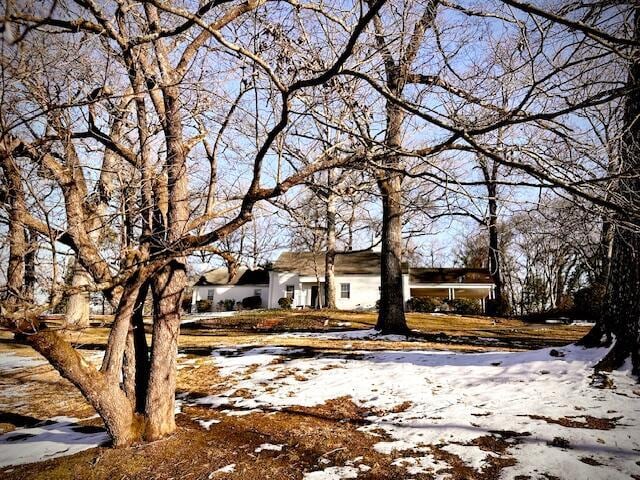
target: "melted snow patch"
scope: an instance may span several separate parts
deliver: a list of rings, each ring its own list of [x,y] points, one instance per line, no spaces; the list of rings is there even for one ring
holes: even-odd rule
[[[362,470],[358,468],[350,466],[336,466],[332,467],[329,467],[323,470],[305,473],[302,480],[331,480],[354,479],[358,477],[358,473]]]
[[[383,335],[378,331],[374,329],[367,329],[363,330],[338,331],[328,332],[297,332],[280,334],[281,337],[290,338],[311,338],[322,339],[345,340],[372,340],[396,342],[406,341],[407,337],[403,335]]]
[[[476,470],[481,470],[485,465],[487,457],[495,454],[489,453],[476,446],[453,444],[449,444],[441,448],[444,450],[457,456],[468,466]]]
[[[15,353],[4,353],[0,355],[0,372],[4,374],[9,373],[15,370],[34,367],[46,364],[48,362],[41,357],[36,357],[16,355]]]
[[[78,419],[67,417],[55,417],[50,420],[50,424],[43,423],[33,427],[20,428],[0,436],[0,467],[37,462],[57,457],[71,455],[81,451],[101,445],[109,441],[107,431],[84,433],[81,426],[77,424]]]
[[[282,451],[282,450],[284,446],[283,444],[277,444],[263,443],[253,451],[256,453],[260,453],[259,452],[267,450],[270,451]]]
[[[436,474],[439,470],[451,468],[447,463],[437,460],[432,455],[426,455],[428,456],[398,458],[392,462],[392,465],[406,468],[408,474],[415,475],[426,473]],[[438,475],[433,478],[440,480],[448,477],[448,475]]]
[[[230,464],[217,470],[209,474],[208,478],[211,479],[218,475],[226,473],[233,473],[235,470],[236,464]]]
[[[221,421],[217,419],[211,419],[207,420],[199,419],[197,421],[201,426],[207,430],[209,430],[212,425],[220,423]]]

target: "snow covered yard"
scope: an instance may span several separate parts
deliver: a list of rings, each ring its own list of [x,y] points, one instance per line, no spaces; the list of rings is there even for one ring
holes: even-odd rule
[[[380,337],[370,330],[336,332],[268,334],[250,342],[180,354],[178,370],[179,430],[171,439],[131,449],[94,448],[107,440],[81,398],[63,381],[53,389],[55,374],[35,354],[0,352],[0,372],[3,376],[0,409],[5,417],[46,419],[61,414],[62,409],[84,420],[56,417],[45,423],[31,422],[0,435],[0,478],[111,478],[112,472],[132,473],[129,478],[168,478],[180,472],[187,478],[302,478],[306,480],[371,479],[619,479],[640,478],[640,386],[624,370],[608,375],[609,381],[593,374],[592,365],[605,352],[570,346],[520,352],[494,351],[475,354],[430,349],[432,344],[413,340],[397,350],[401,337]],[[100,362],[101,351],[83,352],[91,362]]]
[[[612,373],[613,388],[599,388],[598,376],[593,377],[592,364],[605,353],[605,349],[587,350],[574,346],[513,353],[496,352],[471,354],[436,351],[326,351],[313,354],[303,349],[268,347],[215,350],[212,358],[229,384],[228,392],[195,400],[197,404],[224,408],[225,414],[234,415],[299,406],[312,407],[334,399],[347,397],[368,412],[361,430],[382,437],[373,447],[379,452],[392,455],[396,465],[405,467],[407,478],[423,473],[432,474],[437,478],[452,478],[449,470],[460,462],[480,474],[499,465],[500,478],[524,478],[617,479],[640,478],[640,388],[626,371]],[[306,478],[356,478],[364,470],[345,465],[306,474]],[[319,336],[335,335],[344,338],[364,338],[372,333],[364,331],[344,334],[314,334]],[[251,393],[237,397],[238,391]]]

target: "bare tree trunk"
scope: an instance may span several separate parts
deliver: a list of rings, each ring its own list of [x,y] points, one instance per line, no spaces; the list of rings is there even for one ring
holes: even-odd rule
[[[65,319],[66,324],[75,328],[85,328],[89,326],[90,308],[90,300],[88,292],[78,292],[70,295],[66,306]],[[91,280],[89,275],[76,259],[74,258],[72,268],[73,274],[71,282],[72,287],[80,288],[90,286]]]
[[[492,182],[487,183],[488,194],[489,220],[488,224],[489,236],[489,268],[492,279],[495,285],[495,298],[493,302],[490,302],[491,308],[488,313],[502,316],[507,313],[507,307],[504,294],[504,285],[501,270],[501,254],[497,221],[497,198],[496,185]]]
[[[598,368],[609,369],[620,367],[630,355],[634,373],[640,376],[640,222],[637,215],[640,210],[638,199],[640,195],[640,178],[636,175],[630,177],[618,179],[615,188],[617,194],[630,202],[629,211],[635,214],[630,218],[617,218],[618,222],[614,227],[612,250],[602,322],[607,333],[615,336],[615,344],[606,357],[599,363]],[[622,171],[640,172],[640,85],[640,62],[637,55],[630,65],[627,84],[629,91],[625,104],[624,125],[620,151],[620,167]],[[636,11],[634,21],[634,40],[640,40],[640,12]]]
[[[175,428],[175,394],[177,349],[181,315],[182,298],[187,282],[185,257],[178,257],[162,268],[154,277],[151,285],[154,307],[154,318],[149,380],[145,408],[147,419],[145,438],[149,440],[155,440],[173,432]],[[170,244],[179,240],[187,231],[187,224],[189,215],[186,153],[182,138],[182,126],[180,110],[179,91],[174,87],[167,87],[163,90],[166,119],[164,127],[167,146],[166,168],[167,172],[167,203],[165,228],[158,228],[156,235],[161,235],[166,232],[165,238],[158,239],[161,249],[163,240]],[[162,57],[159,61],[166,63],[166,58]]]
[[[326,218],[327,240],[327,247],[325,261],[325,304],[327,309],[336,309],[336,292],[335,269],[336,241],[336,216],[335,195],[329,191],[326,200]]]
[[[140,439],[140,435],[142,428],[142,422],[134,413],[132,406],[117,383],[111,382],[90,364],[84,360],[81,356],[59,333],[48,330],[43,330],[27,336],[28,342],[34,349],[44,356],[61,375],[73,383],[100,415],[113,441],[114,446],[128,446]]]
[[[9,214],[9,227],[8,232],[9,254],[7,274],[7,290],[9,303],[18,303],[24,294],[25,280],[25,257],[27,253],[27,240],[25,230],[21,223],[21,216],[26,208],[25,197],[20,173],[9,151],[10,147],[0,150],[0,162],[7,187],[7,199]]]
[[[24,258],[25,269],[24,286],[24,295],[26,302],[34,302],[35,296],[36,274],[35,265],[38,247],[37,246],[37,242],[34,233],[25,229],[25,234],[28,240],[27,241],[28,248]]]
[[[391,178],[379,180],[379,185],[382,197],[383,205],[382,243],[381,258],[381,294],[378,319],[376,328],[384,333],[405,334],[409,332],[405,318],[402,273],[402,230],[401,179],[399,175],[392,175]]]
[[[152,285],[152,291],[154,302],[154,318],[150,364],[150,372],[145,410],[148,418],[144,437],[148,440],[155,440],[175,431],[175,426],[174,412],[175,406],[176,364],[177,349],[181,314],[180,309],[182,296],[186,283],[186,272],[184,264],[174,260],[155,276]]]
[[[613,251],[613,245],[615,229],[611,220],[607,218],[603,218],[603,225],[599,248],[599,253],[601,264],[600,268],[595,277],[593,286],[597,289],[605,289],[609,281]],[[603,343],[609,345],[612,339],[604,323],[605,317],[603,308],[601,308],[595,324],[592,328],[577,344],[587,347],[594,347],[601,346]]]
[[[390,170],[381,172],[378,179],[378,184],[382,199],[383,213],[381,244],[381,294],[378,318],[376,328],[384,333],[405,334],[409,332],[405,318],[402,273],[402,178],[398,173]],[[401,128],[404,116],[403,112],[395,105],[387,103],[387,131],[385,141],[389,148],[399,148],[401,144]],[[398,155],[392,154],[384,162],[391,167],[397,167],[399,163]]]
[[[149,349],[146,339],[143,318],[145,302],[149,288],[148,282],[145,282],[140,289],[136,303],[127,337],[123,363],[123,388],[127,397],[134,406],[137,413],[144,413],[146,403],[147,391],[149,379]]]

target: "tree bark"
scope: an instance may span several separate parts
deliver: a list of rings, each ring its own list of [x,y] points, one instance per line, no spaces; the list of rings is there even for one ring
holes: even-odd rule
[[[488,204],[489,214],[488,224],[489,240],[489,257],[488,262],[490,274],[495,285],[495,299],[487,305],[490,306],[488,313],[493,315],[504,316],[508,310],[504,293],[504,283],[502,277],[500,244],[499,239],[497,207],[497,189],[494,181],[487,181]]]
[[[182,296],[186,283],[186,272],[184,264],[174,260],[154,277],[152,285],[152,291],[154,303],[154,318],[150,364],[150,372],[145,410],[147,418],[145,436],[146,440],[155,440],[173,432],[175,428],[174,414],[175,410],[176,362],[178,340],[181,314],[180,309]]]
[[[402,176],[396,171],[388,170],[379,173],[378,184],[382,199],[383,217],[381,239],[381,294],[378,317],[376,328],[384,333],[405,334],[409,332],[405,317],[402,272]],[[392,149],[401,147],[401,138],[402,124],[404,117],[403,111],[395,104],[387,103],[387,130],[385,140],[386,145]],[[384,163],[391,167],[399,167],[400,159],[396,154],[390,154]]]
[[[620,170],[634,172],[634,175],[616,180],[615,191],[618,197],[629,201],[629,210],[633,215],[625,219],[618,215],[614,226],[612,249],[605,302],[604,301],[602,324],[607,333],[615,336],[615,344],[602,361],[598,364],[597,368],[608,370],[622,366],[626,359],[631,357],[634,374],[640,375],[640,224],[638,220],[640,188],[640,61],[637,56],[630,62],[627,85],[630,91],[625,100],[624,126],[620,151]],[[636,11],[634,19],[634,40],[640,40],[640,12]]]
[[[335,269],[336,241],[336,216],[335,195],[329,191],[326,201],[326,213],[327,245],[325,261],[325,304],[327,309],[336,309],[336,292]]]
[[[119,387],[118,383],[109,382],[105,376],[82,358],[80,354],[58,333],[50,330],[44,330],[27,336],[27,342],[37,351],[43,355],[62,376],[72,382],[95,409],[103,420],[115,447],[128,446],[139,440],[142,429],[142,423],[139,417],[135,415],[131,404]]]
[[[19,303],[24,294],[26,269],[25,260],[28,248],[25,230],[21,222],[22,214],[26,208],[26,204],[22,181],[19,170],[8,148],[0,150],[0,164],[7,187],[7,197],[9,220],[8,236],[9,254],[6,285],[9,303]]]
[[[90,298],[88,292],[79,292],[69,295],[65,315],[65,323],[74,328],[85,328],[89,326],[90,308]],[[91,279],[89,275],[77,259],[73,259],[71,287],[81,288],[86,287],[91,284]]]
[[[154,317],[150,363],[150,371],[145,408],[147,421],[145,435],[146,440],[155,440],[173,432],[175,428],[175,399],[177,347],[180,326],[182,297],[187,283],[185,257],[178,257],[166,265],[153,277],[151,285],[154,307]],[[163,127],[167,144],[166,179],[167,194],[166,203],[166,216],[157,217],[159,222],[165,220],[164,226],[159,224],[154,235],[158,237],[155,244],[164,249],[166,244],[170,245],[186,235],[189,214],[186,152],[182,139],[183,131],[180,109],[179,90],[172,86],[163,88],[166,119]],[[169,62],[164,56],[158,60],[162,63]]]
[[[381,263],[381,295],[379,307],[379,313],[376,328],[384,333],[405,334],[409,332],[405,318],[402,273],[402,232],[401,179],[399,175],[394,175],[390,178],[379,180],[378,184],[382,195],[383,213]]]
[[[149,348],[147,344],[143,321],[144,307],[149,287],[148,282],[145,282],[140,288],[132,316],[127,336],[123,362],[123,388],[127,397],[134,406],[137,413],[144,413],[146,403],[147,391],[149,379]]]

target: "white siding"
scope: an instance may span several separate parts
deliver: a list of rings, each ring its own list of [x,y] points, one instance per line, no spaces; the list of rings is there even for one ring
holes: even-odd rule
[[[336,275],[336,305],[338,309],[349,310],[364,308],[363,309],[374,308],[379,296],[380,279],[379,275]],[[350,285],[350,299],[341,298],[341,284],[346,283]]]
[[[217,305],[219,301],[224,300],[231,299],[241,303],[243,299],[254,295],[255,290],[260,289],[260,294],[262,301],[262,307],[267,308],[269,297],[269,285],[265,284],[262,285],[234,285],[212,286],[194,286],[193,290],[192,305],[195,306],[196,301],[203,299],[207,300],[208,291],[212,289],[214,293],[213,304]]]
[[[269,277],[270,281],[269,288],[269,300],[268,304],[269,308],[279,308],[278,300],[286,295],[286,285],[294,285],[294,299],[293,306],[301,305],[302,299],[303,301],[301,288],[298,275],[293,273],[285,272],[279,272],[269,271]]]

